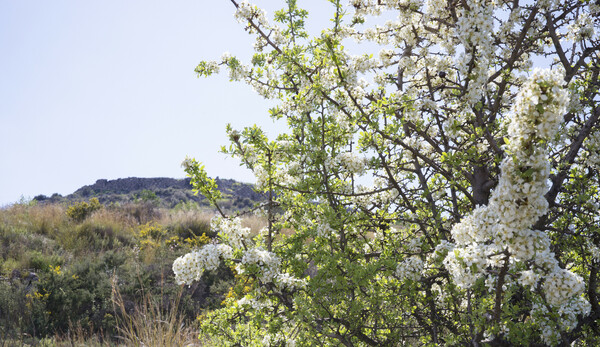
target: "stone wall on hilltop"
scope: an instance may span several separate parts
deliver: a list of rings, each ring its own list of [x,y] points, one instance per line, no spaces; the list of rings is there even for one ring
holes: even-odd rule
[[[122,178],[113,180],[99,179],[94,184],[81,187],[72,194],[79,195],[79,194],[83,195],[90,191],[99,192],[109,192],[119,194],[128,194],[136,191],[166,189],[170,188],[191,190],[192,188],[189,178],[182,179],[164,178],[139,178],[132,177],[128,178]]]
[[[141,178],[132,177],[112,180],[100,179],[93,184],[84,186],[78,189],[73,193],[64,197],[57,194],[50,197],[38,196],[34,200],[49,202],[64,202],[71,203],[81,201],[86,201],[93,197],[98,198],[102,204],[121,204],[139,201],[148,198],[148,191],[152,192],[155,197],[153,203],[169,208],[181,203],[195,202],[202,206],[209,206],[208,202],[202,195],[194,195],[189,178],[180,179],[168,178]],[[252,184],[243,183],[230,179],[221,179],[217,177],[215,180],[224,198],[222,202],[226,208],[239,209],[251,206],[255,203],[265,199],[262,195],[254,191]]]

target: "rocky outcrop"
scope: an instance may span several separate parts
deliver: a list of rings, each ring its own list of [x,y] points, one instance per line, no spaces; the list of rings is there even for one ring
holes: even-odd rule
[[[190,179],[156,178],[139,178],[132,177],[113,180],[100,179],[91,185],[84,186],[75,191],[72,195],[76,195],[87,196],[100,193],[109,194],[128,194],[139,191],[145,190],[156,191],[160,189],[170,189],[168,188],[178,189],[191,190]]]
[[[154,203],[166,207],[173,207],[181,203],[195,202],[202,206],[210,205],[203,196],[193,194],[189,178],[182,179],[164,178],[139,178],[132,177],[112,180],[100,179],[93,184],[84,186],[78,189],[73,193],[64,197],[57,194],[48,197],[40,195],[33,198],[40,202],[69,202],[86,201],[93,197],[97,197],[102,204],[108,204],[115,203],[119,204],[143,201]],[[254,191],[252,184],[243,183],[230,179],[221,179],[217,177],[215,180],[224,198],[223,203],[225,208],[238,209],[251,206],[255,203],[264,200],[262,195]]]

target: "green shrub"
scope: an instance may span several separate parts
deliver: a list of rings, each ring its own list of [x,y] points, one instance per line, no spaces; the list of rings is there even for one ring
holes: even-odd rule
[[[16,345],[17,342],[23,342],[22,340],[26,335],[33,336],[40,336],[40,331],[35,328],[43,324],[45,317],[45,313],[43,298],[35,295],[35,292],[19,279],[13,279],[10,281],[0,281],[0,345]]]
[[[191,200],[187,200],[185,196],[183,196],[180,201],[173,208],[174,211],[199,211],[201,210],[201,206],[198,202]]]
[[[149,203],[153,205],[158,206],[160,203],[160,198],[159,198],[154,191],[144,189],[144,190],[140,191],[140,193],[135,195],[135,196],[134,202],[140,202]]]
[[[12,258],[9,258],[0,263],[0,275],[7,275],[11,273],[13,269],[18,269],[20,265],[18,261]]]
[[[63,265],[64,261],[59,255],[53,254],[45,254],[37,250],[33,250],[28,252],[26,257],[30,258],[28,260],[28,268],[43,271],[48,271],[49,268]]]
[[[40,280],[37,286],[38,297],[44,297],[45,311],[49,315],[45,325],[37,327],[38,331],[42,331],[46,334],[67,333],[71,323],[77,322],[84,329],[93,329],[105,331],[109,331],[113,328],[106,324],[106,314],[112,312],[110,301],[111,290],[110,285],[110,277],[120,264],[123,258],[119,259],[112,253],[107,252],[104,256],[93,258],[83,258],[68,268],[51,267],[49,272],[40,275]]]
[[[69,206],[66,212],[67,216],[73,220],[77,222],[81,222],[86,218],[93,212],[100,209],[102,206],[97,198],[93,198],[89,200],[89,203],[85,202],[76,203],[76,204]]]
[[[86,222],[78,226],[77,226],[75,234],[76,236],[75,249],[84,253],[90,250],[103,250],[112,249],[119,244],[115,235],[115,232],[111,226],[105,226]]]

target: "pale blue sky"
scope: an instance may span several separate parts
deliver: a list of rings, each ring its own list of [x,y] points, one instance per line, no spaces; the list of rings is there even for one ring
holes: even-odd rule
[[[236,128],[257,123],[271,134],[283,129],[283,125],[274,125],[267,115],[268,103],[243,84],[229,82],[226,75],[198,79],[192,71],[201,59],[218,59],[225,50],[242,57],[250,57],[253,41],[233,17],[234,7],[229,0],[180,0],[174,1],[126,0],[80,1],[55,0],[49,1],[0,0],[0,172],[0,207],[18,200],[21,196],[32,197],[38,194],[69,193],[100,178],[111,179],[130,177],[185,177],[180,165],[186,154],[206,163],[209,175],[252,182],[252,174],[238,166],[238,162],[219,153],[220,146],[227,144],[224,125],[231,122]],[[257,4],[275,9],[281,1],[257,0]],[[326,4],[325,0],[311,1],[311,5]]]

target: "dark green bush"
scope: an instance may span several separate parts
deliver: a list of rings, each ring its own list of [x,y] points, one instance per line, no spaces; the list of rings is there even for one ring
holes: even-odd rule
[[[27,252],[28,260],[28,269],[34,269],[41,272],[45,272],[49,271],[50,267],[54,267],[63,265],[64,261],[60,255],[54,254],[45,254],[37,250]]]
[[[86,330],[109,332],[114,331],[114,320],[109,317],[113,316],[113,309],[111,299],[111,279],[113,275],[119,273],[120,268],[128,259],[127,253],[122,251],[108,251],[97,257],[83,257],[66,269],[58,267],[53,267],[46,273],[40,275],[40,280],[37,286],[38,297],[43,297],[44,308],[48,315],[44,326],[36,326],[36,329],[44,335],[50,333],[65,333],[69,328],[70,324],[76,323]]]
[[[36,327],[45,334],[52,333],[64,333],[69,329],[69,324],[77,322],[86,330],[92,328],[106,330],[111,327],[101,325],[105,314],[111,312],[110,297],[111,290],[110,283],[110,272],[106,271],[107,267],[102,258],[98,259],[88,259],[84,258],[66,270],[59,268],[53,268],[49,272],[42,275],[37,289],[39,294],[44,298],[45,309],[48,314],[48,319],[45,326]]]

